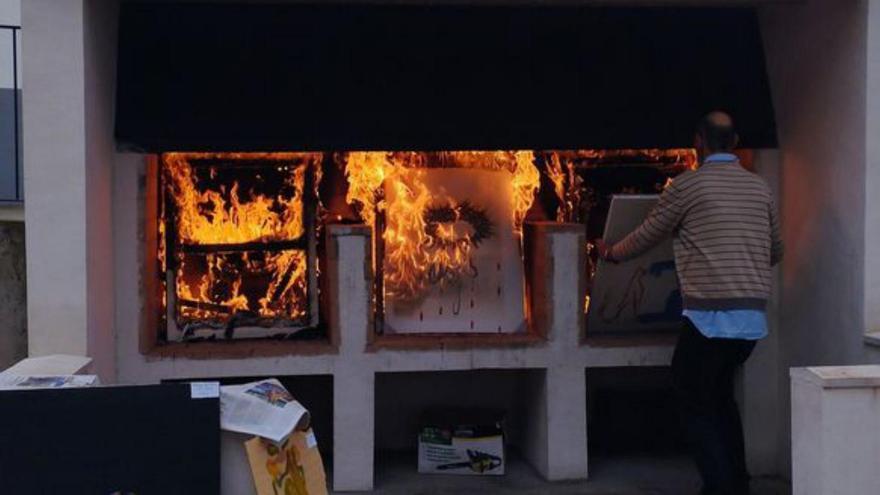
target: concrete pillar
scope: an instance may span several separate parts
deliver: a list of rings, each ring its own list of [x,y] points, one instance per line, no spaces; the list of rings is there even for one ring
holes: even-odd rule
[[[29,355],[36,356],[57,353],[88,355],[94,357],[94,369],[105,382],[112,382],[115,374],[115,355],[113,329],[112,225],[113,101],[115,35],[114,31],[116,2],[101,2],[90,0],[32,0],[22,3],[22,23],[23,79],[31,81],[23,95],[23,133],[27,236],[26,240],[28,293]]]
[[[567,365],[552,365],[542,372],[529,377],[523,391],[528,398],[526,416],[528,423],[523,445],[523,454],[542,476],[551,481],[582,479],[587,478],[587,453],[585,364],[565,360]],[[584,292],[582,270],[585,253],[585,241],[583,227],[579,225],[539,223],[530,225],[529,232],[532,284],[533,324],[550,327],[547,332],[548,346],[558,355],[575,352],[580,344],[583,325]],[[575,267],[557,264],[555,260],[578,260]]]
[[[525,413],[527,420],[526,429],[521,447],[523,456],[547,481],[558,481],[584,479],[588,477],[587,452],[587,434],[585,370],[581,367],[552,367],[540,372],[530,374],[520,392],[527,397]]]
[[[370,491],[373,487],[374,457],[375,373],[352,366],[337,371],[334,375],[333,394],[334,438],[333,487],[334,491]]]
[[[542,475],[550,481],[585,479],[588,475],[587,439],[586,396],[585,370],[581,367],[569,368],[549,368],[546,375],[547,429],[547,464],[546,471],[542,471]]]
[[[23,93],[23,136],[25,168],[25,196],[29,199],[26,211],[27,237],[28,319],[32,329],[29,339],[29,354],[36,355],[56,353],[87,354],[87,313],[85,185],[85,80],[83,62],[83,2],[79,0],[32,0],[22,4],[23,44],[23,78],[30,81],[28,91]]]
[[[792,417],[792,486],[794,495],[819,495],[880,493],[880,472],[877,468],[877,461],[880,457],[880,365],[866,366],[795,368],[791,370]]]
[[[338,342],[341,358],[334,374],[333,395],[334,441],[333,491],[372,491],[374,474],[375,374],[364,354],[371,322],[371,303],[370,228],[362,226],[328,226],[327,235],[329,293],[331,332],[337,336],[331,338]]]

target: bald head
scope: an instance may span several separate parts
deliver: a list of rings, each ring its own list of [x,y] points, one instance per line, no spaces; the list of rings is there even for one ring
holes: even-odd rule
[[[738,137],[735,131],[733,120],[729,114],[721,111],[713,111],[708,114],[701,120],[697,130],[697,145],[706,155],[718,152],[728,152],[733,150],[737,146]]]

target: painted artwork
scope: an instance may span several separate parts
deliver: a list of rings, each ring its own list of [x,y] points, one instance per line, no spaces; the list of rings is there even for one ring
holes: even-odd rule
[[[412,213],[419,215],[418,219],[388,217],[388,228],[399,233],[414,225],[420,229],[421,240],[415,257],[404,251],[386,249],[383,266],[385,285],[385,332],[390,333],[509,333],[525,331],[523,300],[523,270],[520,241],[514,227],[513,190],[510,173],[502,171],[448,168],[412,169],[413,182],[427,189],[425,197],[430,199]],[[390,205],[394,205],[400,195],[412,189],[404,173],[399,180],[385,185],[385,195]],[[397,220],[410,222],[406,225],[394,225]]]
[[[587,329],[590,334],[602,333],[657,332],[678,330],[681,321],[682,299],[677,280],[671,238],[637,258],[626,262],[612,263],[600,260],[591,287]],[[618,242],[640,225],[658,200],[657,195],[615,195],[612,200],[603,238],[609,243]]]
[[[264,381],[245,391],[246,393],[257,397],[265,401],[274,406],[283,408],[288,403],[294,400],[293,396],[282,386],[273,382]]]
[[[314,433],[310,430],[305,432],[296,431],[283,443],[278,445],[256,437],[244,443],[254,481],[257,495],[327,495],[326,476]]]

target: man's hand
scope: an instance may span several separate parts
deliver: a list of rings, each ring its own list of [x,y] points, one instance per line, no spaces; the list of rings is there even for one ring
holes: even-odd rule
[[[611,247],[603,239],[599,238],[594,241],[594,245],[596,248],[598,256],[602,259],[611,262],[616,262],[611,255]]]

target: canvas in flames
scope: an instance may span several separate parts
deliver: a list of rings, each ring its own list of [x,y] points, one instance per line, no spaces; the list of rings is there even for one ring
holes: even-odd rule
[[[522,221],[533,200],[539,179],[532,152],[449,152],[427,153],[349,153],[346,169],[349,179],[349,200],[359,208],[365,221],[373,226],[376,233],[377,300],[382,332],[390,334],[513,333],[526,331],[521,236]]]
[[[321,155],[306,153],[167,153],[162,156],[162,197],[160,219],[159,259],[163,280],[167,338],[173,340],[285,336],[317,324],[315,207],[318,202],[314,196]]]

